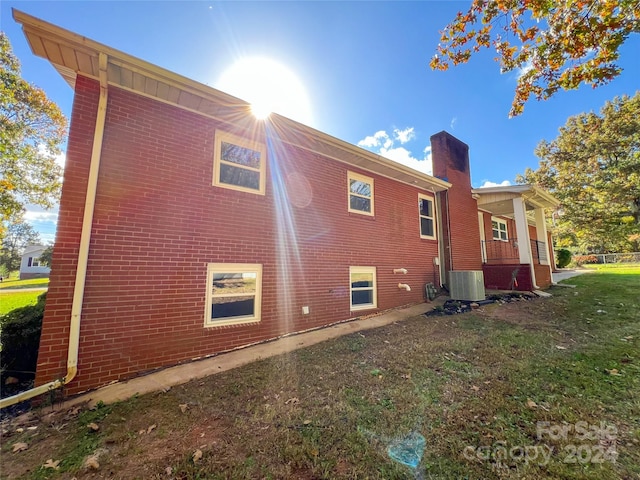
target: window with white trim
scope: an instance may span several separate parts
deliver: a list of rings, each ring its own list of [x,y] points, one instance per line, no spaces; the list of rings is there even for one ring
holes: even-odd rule
[[[352,172],[348,172],[348,194],[349,200],[348,211],[351,212],[373,216],[374,214],[374,182],[372,178]]]
[[[261,320],[262,264],[237,264],[215,263],[208,265],[207,276],[207,297],[205,309],[205,327],[228,325],[257,322]]]
[[[350,299],[351,311],[369,309],[377,308],[376,275],[376,267],[351,266],[350,269]]]
[[[239,137],[229,133],[217,130],[215,135],[214,170],[213,185],[236,190],[264,195],[265,191],[266,165],[266,148],[264,144]]]
[[[418,193],[419,199],[419,208],[420,234],[421,238],[431,239],[435,239],[436,231],[434,202],[432,197],[426,196]]]
[[[502,220],[498,218],[492,217],[492,235],[494,240],[508,241],[508,234],[507,225],[506,221]]]

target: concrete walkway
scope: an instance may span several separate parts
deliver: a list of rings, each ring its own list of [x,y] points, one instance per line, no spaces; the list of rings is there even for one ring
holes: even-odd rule
[[[424,303],[405,308],[388,311],[378,316],[350,321],[303,333],[294,334],[271,341],[243,348],[209,358],[163,369],[157,372],[122,382],[112,384],[68,400],[55,406],[54,410],[65,409],[78,404],[88,403],[90,407],[101,401],[106,404],[127,399],[137,394],[141,395],[150,392],[165,390],[173,386],[182,384],[194,379],[202,378],[242,366],[255,361],[286,353],[348,334],[383,326],[425,313],[438,305],[442,305],[449,298],[440,296],[430,303]]]
[[[561,280],[565,280],[573,277],[587,273],[591,273],[595,270],[579,269],[564,269],[557,272],[552,273],[553,282],[556,283],[560,282]]]
[[[43,292],[48,290],[48,287],[30,287],[26,288],[14,287],[7,287],[5,288],[0,288],[0,294],[5,294],[23,292],[36,292],[41,291]]]

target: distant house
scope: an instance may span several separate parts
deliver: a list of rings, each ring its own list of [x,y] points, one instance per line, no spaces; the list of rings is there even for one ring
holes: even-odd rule
[[[31,245],[26,247],[21,259],[20,271],[19,274],[21,280],[36,278],[44,278],[49,277],[50,271],[50,267],[41,265],[39,259],[47,247],[40,245]]]
[[[449,286],[453,296],[484,298],[484,277],[493,286],[531,289],[550,285],[552,249],[544,228],[544,211],[555,206],[555,199],[528,185],[499,191],[471,188],[468,146],[445,131],[431,136],[434,176],[421,173],[309,127],[275,114],[263,120],[255,119],[247,103],[219,91],[20,12],[13,11],[34,53],[50,62],[75,91],[51,277],[41,339],[36,380],[43,392],[64,377],[65,394],[73,394],[160,368],[205,357],[258,342],[423,301],[426,283]]]

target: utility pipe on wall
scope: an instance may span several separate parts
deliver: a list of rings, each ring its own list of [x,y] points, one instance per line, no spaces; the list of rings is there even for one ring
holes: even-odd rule
[[[106,54],[100,52],[99,59],[99,69],[100,91],[88,180],[86,193],[84,213],[81,233],[71,314],[67,364],[67,373],[63,378],[42,385],[10,397],[0,400],[0,409],[48,392],[69,383],[75,378],[77,371],[81,317],[84,294],[90,242],[101,154],[106,115],[108,91],[107,84],[107,64],[108,58]]]

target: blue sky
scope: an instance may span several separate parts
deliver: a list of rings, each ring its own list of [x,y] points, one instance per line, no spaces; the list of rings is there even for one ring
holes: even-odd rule
[[[310,114],[302,122],[342,139],[429,172],[428,152],[429,136],[444,129],[469,145],[473,186],[511,181],[528,167],[537,168],[538,160],[533,151],[541,139],[552,140],[570,115],[599,110],[605,101],[622,94],[633,95],[640,87],[640,35],[632,36],[622,48],[620,64],[625,72],[609,85],[595,89],[585,86],[576,91],[562,92],[546,102],[529,101],[521,117],[507,118],[518,74],[500,74],[494,51],[485,50],[468,63],[445,72],[432,71],[427,65],[439,41],[439,33],[459,10],[466,10],[469,2],[454,1],[390,2],[328,2],[102,1],[54,1],[44,2],[3,0],[0,4],[0,24],[22,64],[22,76],[42,88],[69,116],[74,93],[48,62],[33,56],[21,31],[11,16],[12,7],[213,87],[220,87],[223,74],[244,57],[261,57],[279,63],[297,78],[307,94]],[[40,212],[33,208],[27,216],[46,241],[52,241],[55,230],[55,212]]]

